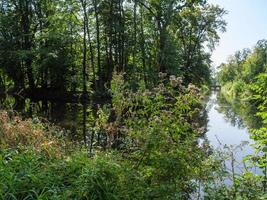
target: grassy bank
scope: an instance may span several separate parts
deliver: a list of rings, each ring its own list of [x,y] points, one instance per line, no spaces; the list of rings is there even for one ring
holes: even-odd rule
[[[208,155],[209,149],[207,145],[199,146],[197,142],[199,137],[203,132],[200,124],[194,123],[199,116],[201,108],[199,89],[192,84],[183,87],[181,78],[173,76],[169,78],[164,77],[159,85],[149,91],[142,86],[135,92],[130,90],[126,87],[122,75],[115,75],[112,84],[112,107],[109,105],[99,108],[95,117],[91,116],[93,120],[88,123],[93,150],[88,146],[76,146],[64,136],[64,132],[59,128],[41,122],[37,119],[23,119],[12,112],[0,111],[0,144],[1,148],[0,175],[1,182],[0,189],[0,198],[5,199],[188,199],[192,193],[196,193],[200,181],[209,175],[210,168],[202,169]],[[97,143],[93,136],[100,134],[107,139],[104,145]]]
[[[0,199],[78,199],[146,199],[150,194],[145,192],[146,185],[138,171],[132,168],[126,160],[122,161],[122,155],[113,152],[105,153],[100,153],[92,158],[88,157],[88,152],[85,150],[74,148],[60,136],[61,132],[58,128],[29,119],[23,120],[19,117],[5,111],[0,111],[0,133],[1,137],[0,144]]]
[[[10,200],[19,199],[78,199],[102,200],[119,199],[176,199],[180,200],[195,199],[261,199],[265,197],[264,193],[263,177],[246,172],[238,174],[224,167],[225,159],[233,159],[232,154],[212,151],[207,142],[200,144],[198,139],[204,134],[203,125],[197,122],[201,115],[202,106],[200,89],[192,84],[184,86],[180,77],[162,78],[158,86],[148,91],[141,86],[136,91],[132,91],[125,87],[123,76],[116,74],[112,83],[112,107],[106,106],[98,109],[96,117],[89,125],[91,136],[101,133],[107,138],[104,146],[94,140],[90,140],[93,147],[76,145],[64,137],[64,131],[52,125],[41,122],[37,119],[23,119],[12,112],[0,111],[0,199]],[[234,176],[233,185],[225,185],[224,179],[230,179]]]

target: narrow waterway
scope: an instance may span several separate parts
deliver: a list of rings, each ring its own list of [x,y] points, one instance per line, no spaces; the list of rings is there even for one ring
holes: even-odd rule
[[[245,141],[246,142],[252,142],[252,141],[249,136],[249,133],[247,127],[235,125],[229,122],[231,121],[224,114],[219,112],[219,108],[223,105],[219,105],[217,101],[217,93],[213,92],[210,97],[210,99],[207,106],[208,106],[208,128],[207,137],[214,148],[221,146],[221,144],[232,145],[238,145]],[[246,149],[244,153],[247,152],[247,153],[251,153],[250,149]],[[222,106],[227,106],[231,109],[229,105],[224,105]]]
[[[250,138],[250,134],[245,124],[239,116],[233,114],[229,116],[235,116],[231,118],[220,111],[223,110],[227,110],[229,114],[229,112],[233,112],[231,106],[226,104],[219,104],[218,97],[219,94],[217,92],[213,92],[210,97],[207,105],[208,115],[208,132],[205,134],[211,146],[215,149],[226,151],[233,150],[235,158],[236,163],[236,167],[241,173],[243,169],[243,165],[242,161],[247,155],[251,155],[254,151],[252,145],[254,141]],[[256,169],[252,169],[250,170],[257,171]],[[225,164],[229,165],[229,161]]]
[[[248,129],[238,114],[235,113],[229,104],[221,103],[218,99],[219,93],[213,92],[210,96],[207,102],[207,119],[204,119],[203,123],[207,124],[207,129],[206,138],[214,149],[220,149],[222,150],[225,145],[234,147],[244,143],[249,143],[241,149],[236,150],[236,159],[240,161],[247,155],[253,153],[253,149],[249,144],[253,143],[249,135]],[[83,139],[87,130],[83,130],[88,122],[88,116],[91,110],[89,105],[83,106],[81,104],[73,103],[66,103],[43,101],[33,101],[29,99],[24,100],[22,99],[16,99],[10,96],[4,98],[0,101],[3,107],[12,109],[19,112],[21,114],[26,117],[33,117],[43,118],[64,128],[68,131],[72,139]],[[225,109],[225,113],[221,112]]]

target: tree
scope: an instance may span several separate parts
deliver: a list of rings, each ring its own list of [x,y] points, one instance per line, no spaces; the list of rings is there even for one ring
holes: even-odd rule
[[[217,6],[213,6],[202,0],[110,0],[61,0],[57,1],[47,0],[1,0],[0,15],[0,68],[13,80],[16,90],[46,90],[68,92],[89,91],[89,85],[91,90],[103,92],[110,87],[110,83],[113,71],[124,72],[132,88],[143,78],[148,88],[157,82],[157,73],[162,72],[184,76],[186,81],[200,84],[208,81],[210,71],[209,67],[211,62],[209,58],[210,54],[205,46],[213,47],[218,41],[218,31],[224,31],[225,23],[222,18],[226,11]]]

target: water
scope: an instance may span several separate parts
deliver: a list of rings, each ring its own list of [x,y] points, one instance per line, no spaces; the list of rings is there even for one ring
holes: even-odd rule
[[[233,124],[229,122],[229,118],[227,118],[224,114],[219,112],[219,107],[220,109],[222,105],[218,105],[217,98],[217,93],[213,93],[210,98],[208,105],[210,108],[208,112],[208,131],[206,134],[208,139],[213,147],[217,148],[224,144],[231,145],[238,145],[245,141],[246,142],[252,143],[252,140],[250,138],[250,134],[247,127],[246,128],[243,124],[238,126]],[[244,153],[251,153],[251,150],[252,149],[248,148],[244,150]],[[226,107],[231,108],[229,105],[223,105]]]
[[[91,123],[89,115],[92,114],[92,107],[88,105],[84,105],[76,103],[48,102],[50,101],[32,101],[28,99],[25,100],[21,99],[15,99],[11,96],[0,99],[1,106],[14,109],[26,117],[36,117],[46,119],[50,122],[54,123],[68,130],[70,139],[85,140],[88,131],[83,129],[86,129],[86,124]],[[250,135],[248,131],[247,124],[243,121],[248,121],[251,124],[255,124],[253,117],[249,118],[246,113],[245,116],[246,120],[244,120],[233,110],[242,110],[242,107],[238,106],[236,108],[224,102],[218,98],[219,94],[213,91],[207,103],[207,115],[206,119],[200,119],[203,123],[207,124],[208,130],[206,134],[206,137],[210,143],[214,148],[221,148],[225,145],[239,145],[245,141],[250,144],[254,142],[250,139]],[[243,149],[236,154],[238,160],[242,160],[247,155],[253,153],[253,149],[247,144]]]
[[[84,136],[84,132],[83,128],[88,116],[91,111],[91,107],[88,105],[84,105],[77,103],[65,103],[61,102],[41,101],[35,101],[28,99],[16,98],[9,96],[0,99],[0,107],[10,110],[13,110],[17,112],[24,118],[37,118],[44,122],[48,122],[52,124],[57,125],[64,129],[68,132],[68,136],[73,140],[75,140],[83,142]]]
[[[219,150],[225,151],[229,151],[230,148],[234,152],[235,168],[237,172],[242,173],[244,170],[244,163],[243,161],[245,157],[254,153],[254,150],[252,146],[254,142],[250,137],[249,131],[245,121],[243,121],[242,116],[239,116],[234,112],[232,107],[228,104],[223,103],[219,101],[219,94],[214,91],[211,95],[207,105],[208,113],[208,125],[207,123],[208,131],[206,136],[212,147]],[[231,168],[230,158],[226,163],[227,169]],[[250,170],[256,173],[260,173],[258,169],[254,168],[250,168]]]

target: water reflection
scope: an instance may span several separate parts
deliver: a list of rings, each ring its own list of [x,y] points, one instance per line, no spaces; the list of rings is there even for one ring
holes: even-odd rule
[[[225,97],[220,93],[217,94],[216,103],[218,106],[217,108],[218,112],[223,114],[226,121],[230,123],[231,123],[231,125],[239,128],[240,129],[246,128],[251,129],[256,129],[260,127],[261,125],[261,121],[256,115],[256,108],[251,102],[243,100],[235,100],[227,101]]]
[[[213,92],[208,103],[208,129],[207,136],[213,146],[217,147],[221,144],[232,145],[238,145],[242,143],[242,141],[250,141],[249,134],[247,127],[244,121],[232,108],[217,92]]]
[[[5,96],[0,99],[0,108],[11,109],[17,111],[23,118],[38,118],[42,121],[46,121],[60,126],[67,131],[65,131],[68,138],[73,141],[85,146],[91,155],[94,149],[99,148],[103,150],[107,148],[121,149],[123,145],[124,135],[114,122],[116,121],[116,114],[112,109],[108,120],[107,127],[103,128],[98,128],[96,131],[96,120],[99,100],[98,102],[90,102],[87,104],[58,102],[43,100],[36,101],[29,99],[24,99],[18,96]],[[205,109],[199,113],[192,120],[192,124],[194,124],[194,128],[199,130],[204,136],[207,131],[207,124],[208,120],[207,113],[209,113]]]
[[[71,103],[53,102],[44,100],[40,101],[34,101],[29,99],[25,99],[18,97],[8,96],[0,98],[0,106],[3,108],[13,110],[18,112],[22,117],[27,118],[34,118],[38,117],[40,119],[44,121],[48,121],[51,123],[58,125],[67,130],[69,137],[73,140],[80,140],[82,139],[85,143],[85,136],[87,132],[85,124],[86,124],[87,118],[89,107],[89,105],[84,104],[84,105],[76,103]]]
[[[103,101],[91,102],[86,103],[88,104],[76,103],[54,102],[55,101],[40,100],[36,101],[29,99],[25,99],[18,96],[2,96],[0,99],[0,109],[2,108],[12,110],[19,113],[23,118],[37,118],[42,121],[51,123],[57,125],[61,127],[65,130],[66,136],[72,141],[87,148],[90,154],[93,154],[93,150],[96,148],[100,148],[104,150],[109,146],[115,148],[119,146],[121,138],[120,134],[115,134],[111,137],[103,130],[95,130],[96,122],[96,113],[99,105],[103,104]],[[112,123],[112,116],[109,120],[109,123]]]
[[[226,151],[229,153],[234,151],[234,162],[236,163],[235,168],[236,172],[242,173],[245,169],[250,171],[256,174],[262,174],[262,171],[258,167],[254,166],[250,167],[246,166],[243,160],[246,156],[255,154],[255,150],[251,145],[255,143],[250,137],[249,129],[254,128],[258,128],[261,122],[255,115],[255,108],[247,102],[241,102],[235,101],[231,103],[227,102],[220,93],[213,93],[210,97],[209,103],[208,120],[208,131],[206,134],[208,139],[213,147],[220,150]],[[226,159],[225,163],[227,168],[231,169],[231,161]]]
[[[93,147],[97,146],[104,149],[108,146],[119,148],[122,137],[119,132],[111,137],[103,130],[94,131],[97,106],[91,106],[98,104],[91,102],[88,104],[53,102],[44,100],[40,101],[35,101],[18,97],[7,96],[0,98],[0,105],[5,108],[13,109],[21,114],[24,118],[33,118],[37,117],[43,120],[47,120],[52,123],[56,124],[67,130],[67,135],[72,141],[76,141],[84,145],[88,148],[91,154],[93,151]],[[214,147],[218,146],[218,139],[224,144],[240,144],[242,140],[250,141],[247,128],[255,127],[258,123],[258,121],[252,114],[252,107],[236,102],[231,105],[223,98],[223,96],[214,92],[207,101],[207,109],[204,109],[197,118],[197,127],[202,127],[202,131],[204,136],[203,140],[208,144],[208,140]],[[113,120],[109,118],[109,123],[112,125]]]
[[[212,93],[208,105],[209,110],[208,115],[209,122],[208,123],[208,131],[206,134],[208,139],[213,147],[220,150],[227,151],[229,150],[234,151],[236,164],[237,162],[236,170],[240,172],[244,169],[242,162],[243,158],[254,153],[254,149],[249,144],[253,144],[253,140],[250,139],[249,127],[247,126],[248,122],[247,120],[255,120],[252,116],[241,117],[235,109],[242,107],[236,107],[234,108],[224,100],[220,94],[216,93]],[[230,168],[230,161],[226,161],[226,166]],[[257,171],[256,167],[255,169],[250,169],[255,172]],[[242,144],[248,144],[246,145],[242,146]]]

